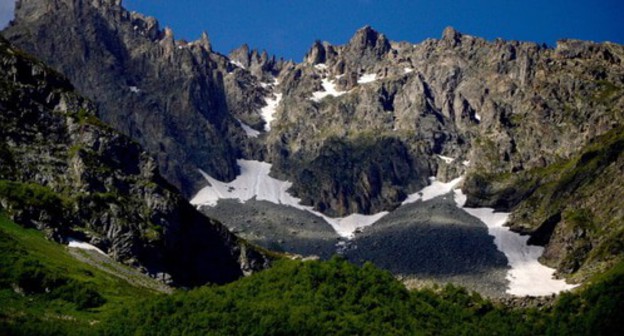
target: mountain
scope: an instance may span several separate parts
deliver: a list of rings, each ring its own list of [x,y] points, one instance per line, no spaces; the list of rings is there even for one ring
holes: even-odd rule
[[[65,77],[19,50],[0,37],[0,153],[0,206],[10,219],[26,227],[33,227],[45,232],[46,236],[59,242],[75,239],[92,243],[116,260],[140,269],[152,276],[179,286],[194,286],[208,283],[225,283],[269,266],[269,256],[230,233],[223,225],[202,215],[181,196],[178,191],[160,176],[156,162],[136,142],[112,129],[95,116],[96,109],[90,101],[75,93],[73,86]]]
[[[292,182],[290,192],[317,212],[332,217],[354,214],[376,214],[397,209],[409,195],[425,187],[433,176],[443,182],[462,176],[467,207],[488,207],[512,213],[509,224],[513,230],[531,235],[530,243],[546,246],[543,261],[579,282],[615,263],[622,255],[622,206],[611,200],[621,199],[621,134],[624,105],[624,47],[616,44],[562,39],[555,48],[534,43],[500,40],[489,41],[447,28],[439,39],[429,39],[417,44],[393,41],[369,26],[361,28],[345,46],[315,41],[301,64],[286,62],[244,46],[225,56],[212,51],[207,35],[194,42],[175,40],[171,29],[160,30],[157,20],[126,11],[117,0],[19,0],[16,7],[16,18],[3,33],[14,44],[46,61],[75,82],[79,90],[99,104],[99,116],[118,130],[134,138],[155,156],[165,178],[190,197],[206,184],[198,169],[219,181],[232,181],[240,171],[235,159],[260,160],[272,163],[271,176]]]
[[[224,75],[235,68],[226,58],[213,52],[206,33],[201,40],[190,43],[174,39],[173,33],[169,28],[161,29],[156,20],[125,10],[117,0],[54,1],[50,0],[28,0],[16,2],[16,25],[3,33],[12,41],[31,54],[36,55],[72,80],[78,90],[98,104],[99,117],[119,131],[135,140],[156,156],[159,167],[166,178],[187,196],[191,196],[199,187],[198,182],[202,181],[199,168],[221,179],[232,180],[239,171],[235,161],[245,146],[249,146],[239,123],[229,112],[228,105],[253,104],[253,97],[239,97],[251,102],[240,102],[226,97]]]

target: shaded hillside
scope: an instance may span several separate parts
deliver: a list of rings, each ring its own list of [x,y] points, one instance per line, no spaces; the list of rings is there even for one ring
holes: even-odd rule
[[[266,256],[232,234],[218,222],[205,217],[197,211],[170,185],[159,175],[156,163],[138,144],[102,123],[95,115],[93,104],[74,93],[72,84],[58,73],[13,47],[5,40],[0,38],[0,171],[0,205],[13,220],[26,227],[35,227],[45,232],[47,236],[57,241],[64,241],[69,236],[94,243],[116,260],[142,269],[152,275],[179,285],[199,285],[207,282],[220,283],[232,281],[244,275],[267,266],[268,260]]]

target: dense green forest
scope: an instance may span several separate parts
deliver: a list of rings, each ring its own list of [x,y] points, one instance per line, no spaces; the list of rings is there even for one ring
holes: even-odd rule
[[[282,260],[271,269],[223,286],[207,286],[190,290],[179,290],[172,295],[158,294],[147,289],[134,287],[114,276],[74,259],[63,246],[46,240],[40,232],[19,226],[0,216],[0,335],[61,335],[65,334],[138,335],[348,335],[485,335],[615,335],[622,330],[624,318],[624,263],[595,279],[582,290],[561,295],[552,307],[523,309],[506,307],[454,286],[409,291],[389,273],[367,264],[359,268],[337,257],[327,262]]]

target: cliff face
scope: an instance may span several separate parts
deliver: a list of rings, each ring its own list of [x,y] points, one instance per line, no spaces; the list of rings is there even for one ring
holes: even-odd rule
[[[223,57],[213,54],[207,36],[194,43],[175,41],[171,29],[161,29],[155,19],[129,12],[120,6],[121,1],[25,0],[17,2],[15,25],[3,32],[7,38],[24,50],[39,57],[72,80],[78,90],[97,103],[101,119],[119,131],[133,138],[156,156],[160,169],[168,180],[189,196],[197,190],[200,179],[198,168],[227,181],[234,178],[238,172],[235,160],[238,154],[235,143],[237,138],[244,138],[234,118],[229,115],[224,91],[222,70],[228,67]]]
[[[264,268],[268,265],[267,257],[236,237],[220,224],[200,214],[169,184],[159,175],[157,164],[137,143],[101,122],[96,116],[93,104],[76,94],[70,82],[56,72],[9,45],[5,40],[0,38],[0,165],[0,204],[13,220],[23,225],[38,228],[57,241],[71,237],[89,241],[99,247],[114,259],[142,269],[152,275],[179,285],[199,285],[207,282],[222,283],[234,280],[250,272]]]
[[[327,206],[339,214],[355,212],[373,212],[393,207],[397,196],[421,187],[429,175],[447,179],[467,173],[467,186],[475,186],[475,177],[482,173],[509,174],[549,165],[577,153],[588,141],[622,123],[623,46],[577,41],[561,41],[555,50],[532,43],[497,41],[491,42],[447,29],[440,40],[429,39],[417,45],[390,42],[381,34],[365,26],[343,47],[318,42],[313,45],[304,62],[282,76],[281,90],[285,94],[274,125],[276,131],[269,134],[267,144],[270,159],[280,172],[296,181],[294,188],[299,195],[321,208]],[[391,172],[375,179],[377,167],[366,161],[350,160],[340,153],[328,154],[334,137],[354,145],[364,139],[394,139],[394,145],[388,145],[384,160],[409,167],[411,174],[407,177]],[[326,186],[311,192],[305,176],[320,176],[313,164],[316,157],[329,155],[340,165],[322,167],[326,170],[343,170],[346,163],[367,172],[355,179],[325,181],[319,178],[310,182]],[[467,188],[470,206],[489,205],[508,211],[526,196],[504,191],[504,197],[494,198],[495,185],[481,188]],[[344,189],[353,191],[348,203],[340,201]],[[315,92],[329,92],[326,87],[333,89],[333,95],[319,99]],[[362,189],[357,186],[365,184],[374,179],[376,187]],[[355,198],[375,200],[375,202],[354,202]],[[402,146],[407,156],[396,155]]]

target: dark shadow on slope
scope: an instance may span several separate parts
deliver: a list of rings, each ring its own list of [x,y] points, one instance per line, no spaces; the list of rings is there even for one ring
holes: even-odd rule
[[[202,207],[200,211],[205,214],[220,221],[239,236],[253,243],[277,252],[286,252],[308,256],[315,255],[323,259],[328,259],[337,252],[335,247],[339,237],[332,227],[321,218],[305,211],[288,206],[278,205],[265,201],[259,201],[251,200],[243,204],[236,200],[220,200],[216,207]]]
[[[469,282],[489,281],[491,285],[503,290],[507,283],[504,277],[508,268],[506,256],[497,249],[492,236],[488,235],[487,227],[477,219],[456,207],[450,194],[433,200],[406,205],[389,214],[357,235],[353,242],[354,247],[345,252],[345,256],[350,260],[357,263],[368,261],[395,274],[424,278],[446,278],[463,277]]]

